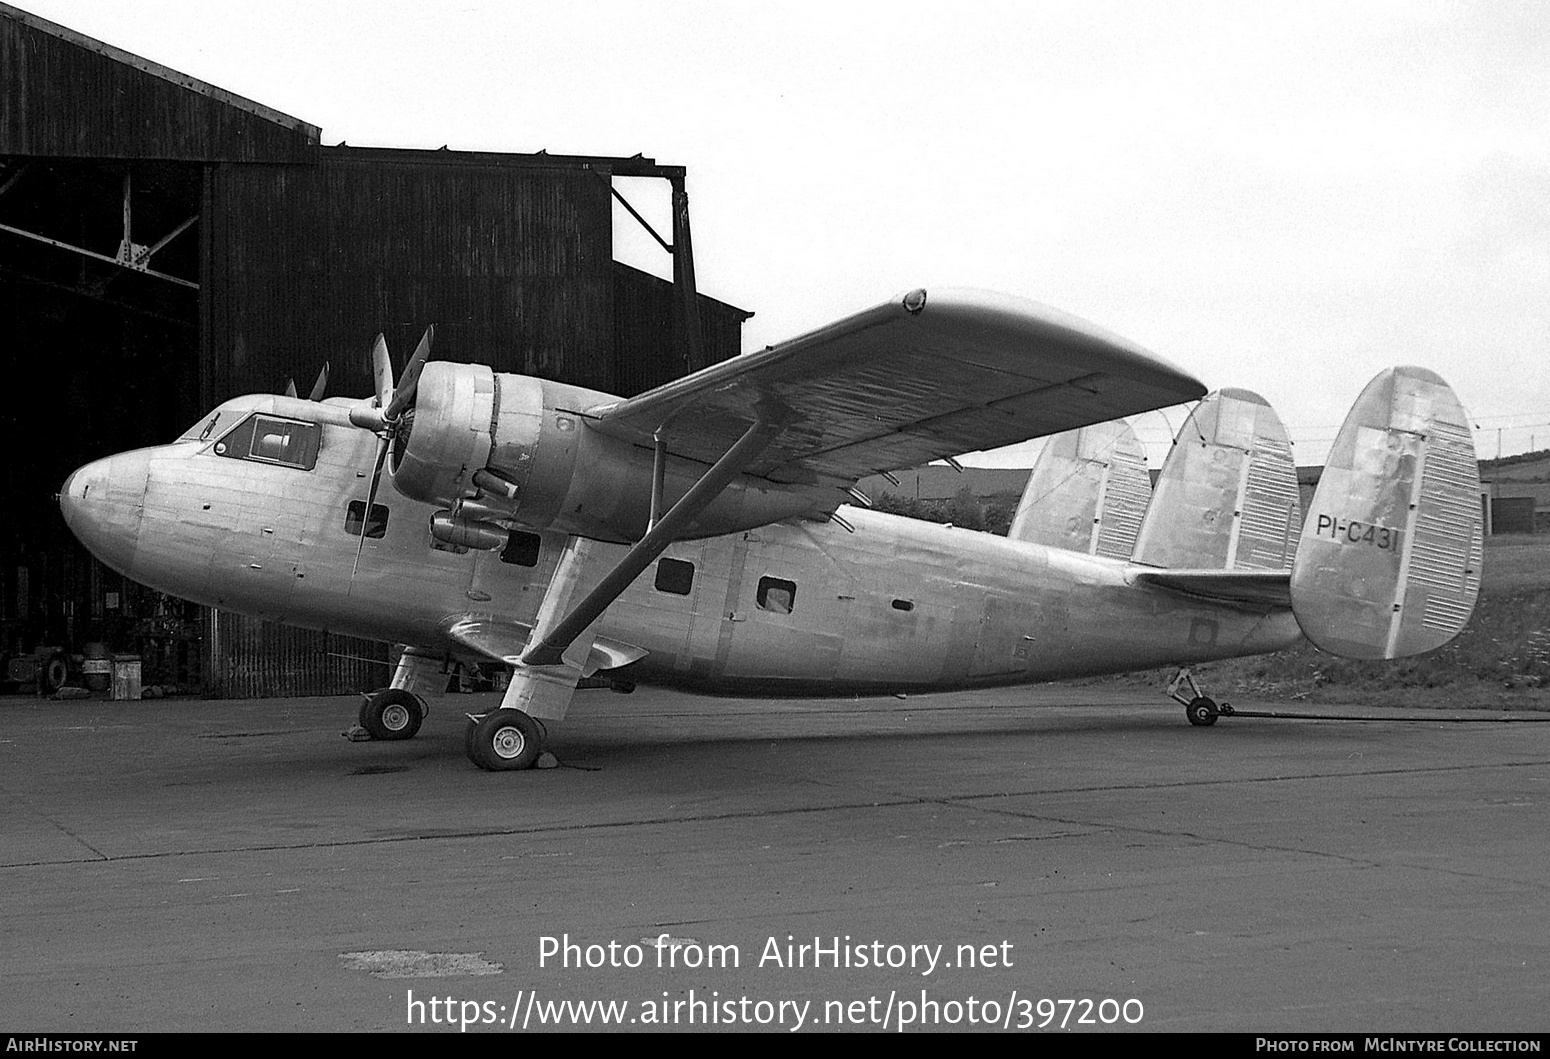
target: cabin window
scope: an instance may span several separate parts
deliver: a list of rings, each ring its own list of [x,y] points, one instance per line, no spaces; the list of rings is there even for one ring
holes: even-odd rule
[[[669,558],[664,558],[659,561],[655,581],[655,588],[659,591],[684,596],[691,594],[695,567],[690,562]]]
[[[788,580],[766,576],[760,579],[757,586],[756,603],[759,609],[787,615],[793,611],[796,589],[794,582]]]
[[[541,551],[542,539],[539,535],[513,529],[509,534],[507,543],[500,553],[500,560],[504,563],[526,567],[533,567],[537,565]]]
[[[904,612],[908,612],[913,610],[914,606],[913,602],[905,599],[894,599],[891,605],[893,609]]]
[[[366,518],[365,537],[375,539],[382,539],[385,535],[390,510],[384,505],[372,504],[370,512],[370,517]],[[347,506],[344,528],[346,533],[353,537],[362,537],[362,520],[367,504],[363,501],[351,501]]]
[[[315,467],[319,449],[321,430],[317,424],[255,413],[215,443],[214,452],[225,457],[285,466],[310,471]]]

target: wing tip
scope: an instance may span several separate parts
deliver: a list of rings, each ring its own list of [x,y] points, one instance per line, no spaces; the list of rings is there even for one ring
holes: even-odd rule
[[[901,301],[918,292],[921,296],[922,315],[932,318],[950,317],[967,318],[979,324],[995,324],[1026,333],[1031,340],[1047,340],[1052,337],[1066,337],[1093,351],[1101,351],[1121,360],[1129,370],[1148,370],[1168,381],[1161,388],[1178,393],[1180,402],[1197,399],[1208,393],[1208,388],[1190,373],[1171,361],[1135,342],[1086,319],[1031,298],[974,287],[933,288],[927,307],[924,287],[900,296]]]

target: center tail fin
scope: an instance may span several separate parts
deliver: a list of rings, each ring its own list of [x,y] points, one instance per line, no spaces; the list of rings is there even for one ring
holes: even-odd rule
[[[1243,389],[1226,389],[1209,394],[1195,407],[1178,434],[1161,471],[1131,558],[1140,565],[1177,570],[1282,570],[1291,567],[1301,515],[1296,472],[1287,431],[1267,402],[1258,395]]]

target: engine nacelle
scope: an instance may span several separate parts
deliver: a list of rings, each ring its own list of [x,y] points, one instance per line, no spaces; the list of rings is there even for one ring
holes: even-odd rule
[[[485,466],[489,458],[495,394],[494,373],[488,366],[433,362],[426,364],[418,382],[414,405],[404,413],[405,421],[398,431],[390,464],[393,484],[401,493],[417,500],[449,506],[464,495],[473,495],[472,474]]]
[[[396,438],[391,467],[395,487],[406,496],[447,509],[436,538],[463,547],[491,547],[499,522],[620,542],[638,540],[645,532],[650,513],[653,452],[590,428],[584,410],[618,401],[606,393],[520,375],[495,373],[485,366],[432,361],[420,377],[415,402]],[[743,530],[794,517],[825,514],[833,509],[833,488],[784,486],[741,475],[691,525],[683,536],[702,537]],[[709,468],[695,461],[669,457],[665,475],[665,501],[670,504],[685,493]]]

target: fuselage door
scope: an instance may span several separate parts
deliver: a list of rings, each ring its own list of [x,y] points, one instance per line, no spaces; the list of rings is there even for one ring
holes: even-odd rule
[[[986,597],[969,672],[970,678],[1017,674],[1029,669],[1036,646],[1040,614],[1037,602],[990,593]]]

